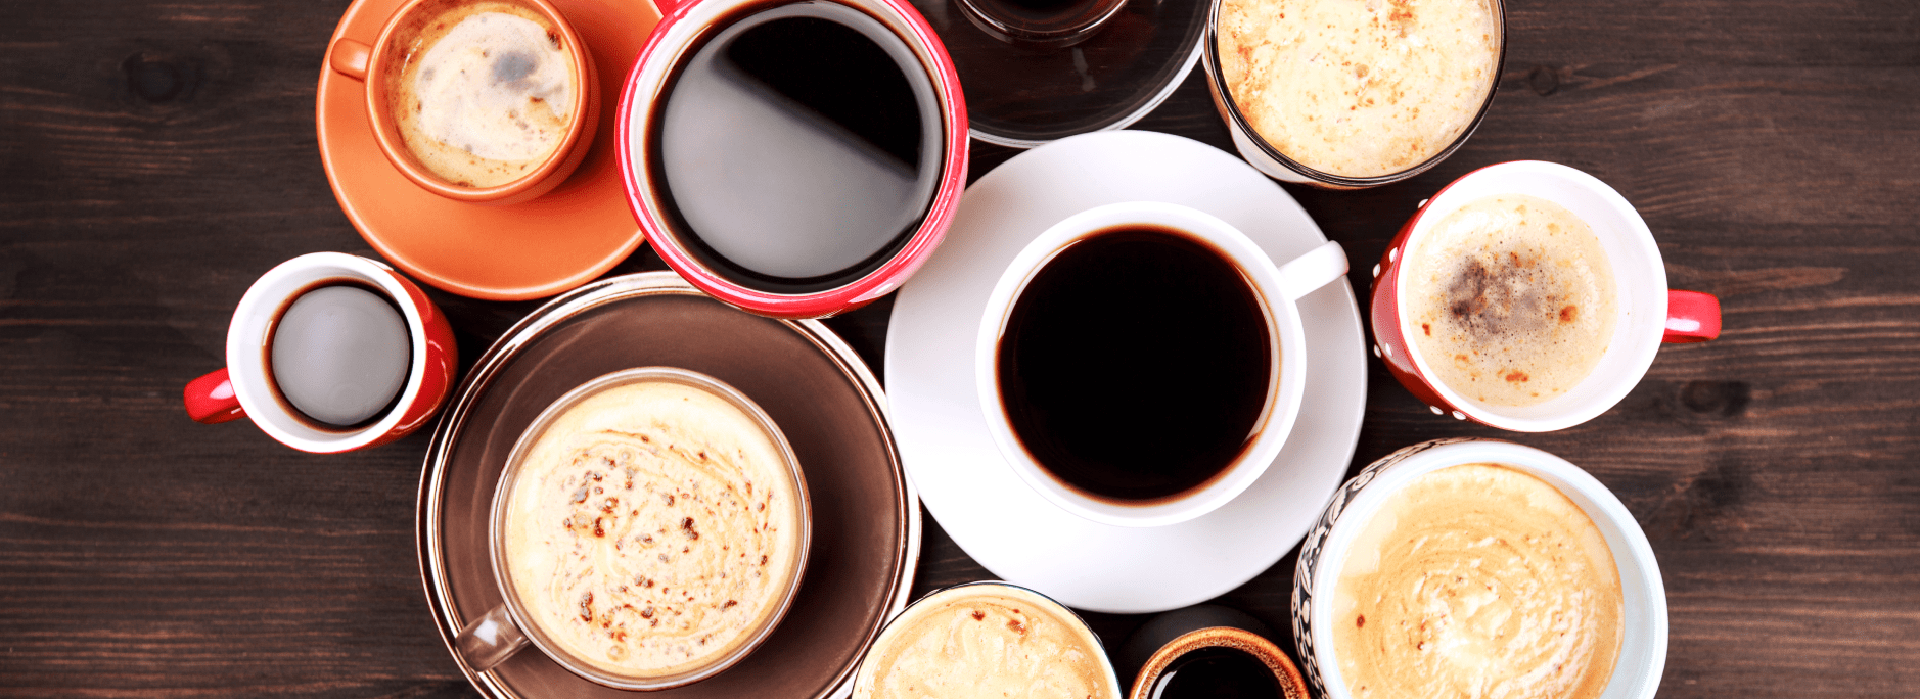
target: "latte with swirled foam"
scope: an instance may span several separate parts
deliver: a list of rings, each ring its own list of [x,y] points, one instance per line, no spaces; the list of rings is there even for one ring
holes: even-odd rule
[[[574,111],[581,78],[575,71],[573,51],[551,20],[531,7],[506,0],[449,1],[411,13],[417,19],[397,28],[396,46],[405,46],[405,56],[385,77],[395,122],[406,149],[422,167],[451,184],[479,188],[503,185],[531,174],[557,152],[577,115]]]
[[[1361,699],[1484,697],[1594,699],[1606,688],[1621,649],[1624,609],[1619,573],[1603,535],[1586,512],[1541,478],[1506,466],[1482,463],[1453,466],[1424,474],[1390,495],[1347,550],[1333,594],[1333,645],[1341,679],[1352,696]]]
[[[557,647],[607,673],[628,678],[657,678],[688,672],[730,656],[780,613],[804,557],[801,494],[773,437],[738,406],[704,389],[672,381],[644,381],[607,387],[572,405],[547,424],[519,461],[503,506],[502,545],[508,581],[529,621]]]

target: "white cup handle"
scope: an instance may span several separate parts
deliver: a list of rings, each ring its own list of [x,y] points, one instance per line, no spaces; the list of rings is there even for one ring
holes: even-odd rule
[[[456,640],[456,649],[475,671],[487,671],[528,644],[528,640],[513,621],[505,604],[501,604],[464,627]]]
[[[1349,270],[1349,264],[1342,247],[1335,241],[1327,241],[1314,249],[1277,267],[1280,290],[1288,301],[1294,301],[1344,276]]]

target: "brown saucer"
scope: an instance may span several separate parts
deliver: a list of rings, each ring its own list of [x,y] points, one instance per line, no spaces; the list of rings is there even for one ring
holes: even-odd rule
[[[673,366],[711,375],[739,389],[764,409],[786,434],[806,474],[814,513],[810,558],[800,590],[785,618],[761,647],[734,667],[698,684],[648,694],[663,697],[827,697],[841,692],[885,620],[905,607],[919,551],[918,499],[899,462],[880,386],[853,350],[817,321],[783,321],[749,315],[707,297],[668,271],[604,279],[553,300],[509,330],[474,366],[439,424],[426,459],[420,494],[417,536],[423,580],[436,625],[449,649],[461,626],[503,602],[489,561],[488,522],[497,480],[514,442],[542,409],[571,388],[611,371],[642,366]],[[633,697],[636,693],[597,685],[567,671],[535,648],[526,648],[488,672],[477,672],[453,655],[477,690],[490,697]]]

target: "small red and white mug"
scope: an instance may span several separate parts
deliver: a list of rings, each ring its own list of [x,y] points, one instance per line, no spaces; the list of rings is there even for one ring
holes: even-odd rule
[[[1716,338],[1722,329],[1719,299],[1707,293],[1669,289],[1659,250],[1648,227],[1630,202],[1596,177],[1572,168],[1544,161],[1513,161],[1479,169],[1454,181],[1420,206],[1394,239],[1373,271],[1371,314],[1375,355],[1382,359],[1391,373],[1433,412],[1514,431],[1538,432],[1556,430],[1587,422],[1617,404],[1644,376],[1663,342],[1698,342]],[[1589,225],[1605,252],[1617,289],[1615,332],[1603,355],[1588,376],[1561,395],[1537,405],[1521,407],[1496,406],[1469,398],[1440,381],[1417,345],[1409,341],[1415,323],[1406,294],[1407,257],[1438,224],[1469,203],[1498,194],[1530,195],[1558,204]]]
[[[247,417],[268,434],[289,447],[311,453],[337,453],[385,444],[426,425],[445,403],[457,373],[457,348],[447,319],[416,285],[382,263],[345,253],[319,252],[296,257],[270,270],[246,290],[234,313],[226,340],[226,367],[193,380],[184,388],[185,409],[195,421],[211,424]],[[331,428],[298,414],[276,388],[269,364],[273,328],[295,299],[319,286],[337,282],[373,287],[399,310],[406,324],[410,353],[405,380],[393,405],[367,423],[347,428]]]

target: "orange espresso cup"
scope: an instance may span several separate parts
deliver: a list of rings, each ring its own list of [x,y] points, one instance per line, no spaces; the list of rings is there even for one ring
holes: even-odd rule
[[[464,203],[513,204],[538,197],[562,183],[583,161],[595,134],[599,109],[599,88],[595,67],[583,39],[548,0],[408,0],[387,19],[377,38],[370,44],[342,36],[328,48],[328,66],[336,72],[365,84],[368,120],[380,150],[401,174],[423,189]],[[427,24],[462,6],[486,2],[517,6],[541,15],[551,28],[548,38],[557,42],[571,63],[572,89],[569,121],[557,146],[527,173],[507,182],[486,186],[467,186],[435,174],[407,146],[393,108],[397,99],[390,87],[392,72],[403,70],[426,50],[415,41]]]

